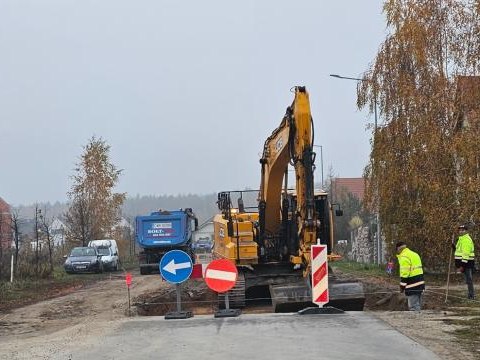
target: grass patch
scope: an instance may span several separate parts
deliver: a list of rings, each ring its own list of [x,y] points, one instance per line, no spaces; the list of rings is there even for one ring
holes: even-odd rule
[[[466,319],[445,319],[444,322],[450,324],[458,326],[459,328],[455,330],[454,335],[459,341],[466,345],[467,348],[474,353],[477,353],[480,346],[480,316],[474,316]],[[462,310],[465,316],[472,316],[471,312],[465,314]],[[473,313],[478,315],[478,312]]]
[[[337,269],[345,274],[360,274],[363,276],[372,276],[377,277],[390,278],[395,275],[390,275],[386,273],[385,265],[370,264],[364,263],[360,263],[351,261],[343,260],[332,262],[330,264],[334,270]]]
[[[131,271],[135,269],[138,269],[139,267],[138,259],[136,257],[134,258],[127,258],[122,260],[120,264],[120,269],[123,270],[127,271]]]
[[[16,279],[13,283],[7,282],[0,282],[0,311],[27,305],[38,301],[51,298],[65,294],[75,288],[81,287],[107,277],[107,273],[99,274],[66,274],[62,267],[60,266],[55,268],[50,278],[46,279]]]
[[[377,265],[379,264],[360,263],[346,260],[342,260],[329,263],[333,270],[338,270],[345,274],[352,274],[353,276],[370,277],[399,280],[398,265],[396,262],[392,275],[386,272],[386,264]],[[436,273],[434,274],[426,272],[424,275],[427,286],[442,286],[446,285],[447,279],[447,274],[440,274]],[[450,284],[452,285],[465,284],[463,274],[452,274],[450,277]]]
[[[94,273],[76,274],[67,274],[62,266],[56,266],[48,278],[21,278],[15,279],[13,283],[5,281],[0,281],[0,311],[11,309],[34,303],[38,301],[55,297],[68,293],[77,288],[82,287],[100,280],[108,278],[113,274],[120,275],[124,271],[131,271],[138,268],[138,262],[135,257],[121,261],[119,272],[115,273],[106,272],[99,274]]]
[[[443,320],[444,323],[457,326],[458,328],[452,332],[452,333],[458,341],[464,348],[474,354],[478,354],[480,347],[480,303],[477,301],[471,301],[466,298],[466,286],[464,290],[455,290],[449,292],[448,303],[448,310],[452,311],[453,315],[449,318]]]

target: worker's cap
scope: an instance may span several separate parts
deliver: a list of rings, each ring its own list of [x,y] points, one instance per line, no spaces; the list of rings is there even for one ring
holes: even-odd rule
[[[396,247],[396,249],[400,249],[399,248],[407,246],[406,245],[406,243],[404,242],[397,242]]]
[[[468,228],[469,227],[465,224],[462,224],[458,226],[458,229],[461,230],[467,230]]]

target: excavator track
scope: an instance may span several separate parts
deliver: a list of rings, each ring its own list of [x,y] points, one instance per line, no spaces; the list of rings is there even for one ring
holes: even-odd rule
[[[291,312],[295,312],[308,307],[316,306],[312,302],[311,288],[306,285],[305,281],[299,281],[294,283],[270,286],[270,290],[274,312],[278,313]],[[339,281],[333,278],[329,278],[329,294],[330,302],[324,306],[337,308],[346,311],[363,311],[365,300],[364,288],[362,282],[350,281]]]
[[[232,289],[227,292],[229,297],[229,307],[233,309],[244,308],[246,305],[246,286],[245,277],[242,271],[239,269],[237,281],[235,285]],[[218,296],[218,305],[221,309],[225,308],[225,293],[219,293]]]

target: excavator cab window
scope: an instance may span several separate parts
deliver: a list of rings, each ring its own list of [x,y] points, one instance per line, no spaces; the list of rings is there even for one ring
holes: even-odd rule
[[[238,209],[239,213],[245,213],[245,209],[244,202],[242,197],[239,197],[237,201],[238,205]]]
[[[340,204],[336,203],[332,203],[331,205],[332,209],[335,208],[335,213],[334,211],[335,216],[343,216],[343,211],[340,206]]]

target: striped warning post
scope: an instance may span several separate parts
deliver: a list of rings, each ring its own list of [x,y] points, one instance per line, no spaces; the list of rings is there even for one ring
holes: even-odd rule
[[[312,245],[311,248],[312,270],[312,302],[322,307],[329,302],[328,283],[328,274],[327,251],[327,245]]]

